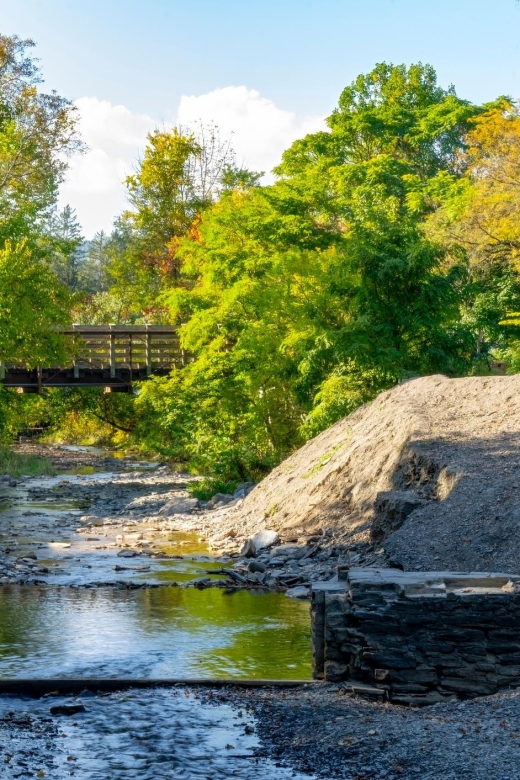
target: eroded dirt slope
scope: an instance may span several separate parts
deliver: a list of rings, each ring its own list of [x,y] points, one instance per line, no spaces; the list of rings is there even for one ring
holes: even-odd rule
[[[234,525],[239,535],[268,527],[288,535],[333,528],[335,540],[350,544],[371,541],[376,549],[385,549],[385,563],[409,568],[520,571],[520,375],[453,379],[437,375],[407,382],[384,393],[309,442],[274,470],[245,500],[242,506],[226,517],[226,525]]]

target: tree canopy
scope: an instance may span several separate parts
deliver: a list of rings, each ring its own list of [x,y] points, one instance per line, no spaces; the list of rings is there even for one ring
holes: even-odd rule
[[[48,94],[40,91],[39,86],[41,79],[36,60],[30,54],[33,41],[0,35],[0,293],[2,325],[0,329],[0,360],[25,359],[30,365],[55,358],[57,353],[57,339],[52,327],[68,320],[70,304],[66,291],[51,267],[50,258],[56,249],[56,242],[46,234],[44,224],[56,202],[58,186],[62,180],[67,166],[66,157],[81,147],[77,136],[75,110],[71,103],[54,92]]]
[[[56,359],[61,348],[54,329],[71,315],[85,322],[169,322],[180,326],[181,345],[191,358],[183,369],[139,385],[135,397],[112,398],[100,393],[50,393],[46,400],[47,419],[101,421],[137,443],[225,481],[262,476],[298,445],[396,382],[437,371],[453,376],[520,368],[520,242],[518,202],[520,120],[516,104],[507,97],[479,107],[459,97],[453,86],[441,87],[432,66],[379,64],[344,89],[324,131],[302,137],[283,153],[271,184],[264,184],[262,174],[237,167],[231,144],[215,127],[159,128],[149,134],[144,152],[126,183],[129,207],[116,219],[112,233],[84,242],[72,209],[56,210],[56,191],[65,171],[66,155],[78,149],[74,109],[65,99],[39,92],[39,71],[29,54],[32,42],[0,37],[0,237],[0,360],[21,353],[28,362]]]

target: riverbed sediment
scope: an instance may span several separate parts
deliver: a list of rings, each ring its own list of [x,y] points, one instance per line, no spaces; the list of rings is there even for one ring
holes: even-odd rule
[[[0,695],[0,760],[6,780],[27,776],[108,780],[120,778],[263,778],[275,780],[324,777],[333,780],[483,780],[491,777],[512,780],[520,778],[520,692],[509,692],[465,702],[448,702],[421,709],[359,699],[343,683],[305,685],[291,690],[227,688],[127,690],[106,695],[91,690],[77,697],[54,695],[37,699]],[[172,593],[188,586],[205,589],[217,584],[224,594],[236,589],[280,595],[291,587],[299,587],[303,596],[310,581],[337,577],[337,566],[371,562],[378,550],[343,548],[325,526],[311,537],[295,532],[251,557],[242,556],[228,516],[240,499],[214,509],[187,502],[188,511],[174,512],[189,500],[189,476],[171,471],[168,466],[114,458],[102,453],[52,449],[49,453],[61,472],[57,477],[0,479],[0,492],[4,497],[0,520],[0,584],[5,595],[13,588],[36,593],[95,589],[92,595],[169,585]],[[104,672],[112,677],[117,665],[110,670],[110,660]],[[164,623],[163,608],[153,618]],[[60,642],[65,629],[54,626]],[[75,609],[63,608],[61,614],[74,614]]]
[[[65,585],[76,587],[146,587],[172,585],[234,589],[244,588],[285,592],[297,598],[307,598],[312,581],[334,579],[340,566],[376,563],[379,557],[374,552],[337,545],[332,530],[324,528],[317,534],[294,533],[276,538],[263,548],[241,554],[247,538],[238,537],[228,523],[243,499],[237,498],[228,502],[201,502],[190,495],[189,487],[196,477],[171,470],[167,465],[119,458],[101,452],[86,452],[80,448],[44,448],[31,445],[32,451],[48,454],[59,471],[58,476],[33,478],[0,476],[0,493],[3,505],[0,514],[0,583]]]

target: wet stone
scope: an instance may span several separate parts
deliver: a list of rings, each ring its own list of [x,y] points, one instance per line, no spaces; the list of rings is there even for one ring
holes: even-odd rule
[[[312,776],[299,774],[264,756],[265,752],[260,746],[252,715],[226,703],[212,704],[213,692],[195,694],[190,689],[156,689],[148,691],[126,691],[106,696],[96,696],[89,699],[88,709],[74,722],[68,719],[60,721],[58,729],[48,717],[49,701],[0,696],[0,750],[3,758],[6,754],[13,757],[2,764],[1,780],[13,780],[18,777],[46,777],[55,780],[69,780],[73,772],[75,780],[191,780],[228,780],[232,777],[259,780],[312,780]],[[54,708],[71,707],[70,699],[58,697]]]

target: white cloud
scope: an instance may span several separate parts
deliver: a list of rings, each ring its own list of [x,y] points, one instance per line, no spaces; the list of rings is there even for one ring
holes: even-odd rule
[[[123,180],[133,170],[137,157],[144,147],[147,133],[159,124],[148,115],[135,114],[125,107],[95,98],[84,97],[75,102],[80,114],[79,130],[88,148],[85,154],[74,157],[71,161],[66,181],[60,191],[60,206],[69,203],[76,210],[85,235],[90,238],[99,229],[110,231],[114,217],[124,209],[126,204]]]
[[[114,217],[124,209],[126,204],[123,180],[133,170],[137,158],[144,148],[147,133],[161,124],[149,116],[133,113],[124,106],[84,96],[75,102],[80,112],[80,132],[89,149],[84,155],[72,159],[67,179],[60,192],[60,205],[68,203],[75,208],[86,236],[90,237],[99,229],[110,230]],[[294,113],[281,109],[272,101],[263,97],[256,91],[243,86],[229,86],[198,96],[182,96],[174,121],[186,127],[201,121],[218,125],[224,137],[231,135],[238,163],[253,170],[269,172],[280,160],[282,152],[296,139],[325,127],[323,119],[319,117],[298,118]]]
[[[314,116],[300,119],[293,113],[280,108],[272,101],[261,96],[258,91],[242,86],[228,86],[200,96],[182,96],[176,118],[180,124],[189,126],[200,120],[204,123],[214,122],[225,136],[232,134],[232,143],[236,151],[238,163],[254,170],[269,173],[280,160],[282,153],[296,139],[325,127],[323,118]]]

